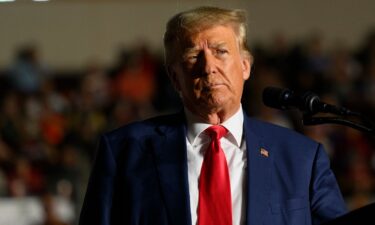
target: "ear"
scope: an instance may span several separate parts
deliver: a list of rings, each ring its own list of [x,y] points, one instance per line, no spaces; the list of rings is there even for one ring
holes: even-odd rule
[[[250,56],[243,56],[242,59],[242,65],[243,79],[245,80],[249,79],[251,70],[252,61],[252,57]]]
[[[177,74],[173,65],[169,65],[166,67],[168,76],[172,84],[176,91],[180,91],[180,85],[177,78]]]

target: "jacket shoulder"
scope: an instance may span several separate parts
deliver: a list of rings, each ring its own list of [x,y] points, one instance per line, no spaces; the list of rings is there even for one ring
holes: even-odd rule
[[[264,141],[273,143],[278,144],[302,145],[311,146],[317,146],[319,143],[312,139],[294,130],[267,122],[257,119],[253,118],[249,118],[248,122],[253,129]]]
[[[158,128],[162,129],[166,127],[181,125],[183,122],[183,116],[179,113],[174,114],[162,115],[150,118],[140,121],[135,121],[105,133],[103,135],[112,140],[115,139],[120,139],[133,138],[137,139],[157,133],[159,131]]]

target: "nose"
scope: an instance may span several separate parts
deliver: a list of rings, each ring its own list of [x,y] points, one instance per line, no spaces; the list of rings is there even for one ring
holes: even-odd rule
[[[216,74],[217,72],[216,61],[214,56],[210,51],[206,50],[205,50],[203,54],[202,61],[202,72],[206,75],[212,74]]]

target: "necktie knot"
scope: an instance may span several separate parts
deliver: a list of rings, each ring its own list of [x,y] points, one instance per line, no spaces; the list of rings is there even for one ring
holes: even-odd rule
[[[205,130],[205,134],[206,133],[213,139],[219,140],[220,139],[228,133],[228,130],[224,127],[220,125],[214,125],[209,127]]]

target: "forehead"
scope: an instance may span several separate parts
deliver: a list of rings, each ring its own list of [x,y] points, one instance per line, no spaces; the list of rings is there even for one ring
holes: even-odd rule
[[[183,44],[184,48],[197,48],[202,47],[205,45],[231,45],[237,43],[237,40],[236,35],[232,27],[220,25],[221,26],[216,26],[199,31],[199,32],[188,35],[187,36],[184,43]]]

